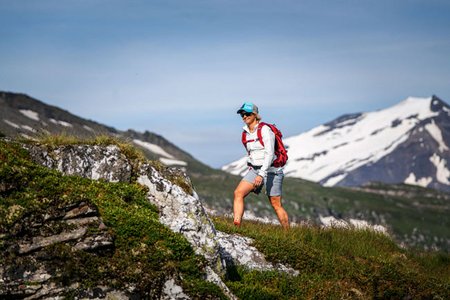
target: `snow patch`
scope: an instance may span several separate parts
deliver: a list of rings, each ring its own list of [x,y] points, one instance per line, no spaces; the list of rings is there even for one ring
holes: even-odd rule
[[[411,172],[407,178],[404,181],[405,184],[416,185],[424,187],[427,187],[432,181],[432,177],[423,177],[417,180],[415,174]]]
[[[180,166],[187,166],[187,162],[179,160],[164,158],[161,157],[159,160],[164,164],[167,166],[177,165]]]
[[[434,164],[437,170],[436,173],[436,179],[441,183],[448,185],[450,184],[449,177],[450,179],[450,172],[447,168],[447,161],[444,159],[440,157],[435,153],[431,158],[430,156],[430,161]]]
[[[156,154],[163,156],[167,157],[165,158],[175,159],[175,157],[168,153],[161,147],[155,144],[154,144],[137,139],[134,139],[133,142],[138,145]]]
[[[27,125],[22,125],[21,127],[26,130],[33,132],[35,132],[37,131],[33,128]]]
[[[55,124],[60,125],[67,127],[73,127],[73,125],[67,122],[59,120],[56,120],[52,118],[48,119],[51,120],[49,121]]]
[[[33,120],[37,121],[41,120],[39,119],[39,115],[38,113],[31,110],[20,109],[19,111],[24,115],[29,118]]]
[[[59,121],[59,124],[63,125],[61,126],[69,127],[73,127],[73,125],[67,122],[63,121]]]
[[[7,124],[15,128],[19,129],[20,127],[20,126],[6,119],[2,120]]]
[[[89,131],[94,132],[94,130],[90,127],[86,125],[83,125],[83,128]]]
[[[21,136],[26,139],[33,140],[34,140],[33,137],[30,136],[26,134],[22,133],[21,132]]]
[[[439,146],[439,151],[441,152],[449,150],[449,149],[445,143],[444,139],[443,138],[442,133],[439,127],[435,124],[434,120],[432,120],[432,122],[428,124],[425,125],[425,128],[438,144]]]
[[[7,124],[15,128],[19,129],[21,128],[32,132],[36,132],[37,131],[33,128],[27,125],[19,125],[12,122],[8,120],[4,119],[3,121]]]

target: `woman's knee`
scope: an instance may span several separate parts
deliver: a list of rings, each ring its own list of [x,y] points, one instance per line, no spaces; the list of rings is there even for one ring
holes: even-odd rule
[[[234,193],[234,197],[237,198],[244,198],[246,195],[244,190],[238,187],[238,188],[235,189]]]
[[[273,208],[276,209],[282,208],[281,200],[281,196],[271,196],[270,198],[270,202]]]
[[[239,185],[236,188],[234,192],[234,197],[237,198],[244,198],[251,191],[253,187],[252,184],[249,183],[244,181],[241,181]]]

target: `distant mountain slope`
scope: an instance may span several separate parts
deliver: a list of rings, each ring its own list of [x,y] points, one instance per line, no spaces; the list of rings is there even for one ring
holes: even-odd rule
[[[449,114],[450,108],[447,104],[436,96],[426,98],[409,98],[392,107],[374,112],[351,114],[342,116],[331,122],[319,126],[299,135],[287,138],[284,141],[288,148],[289,160],[285,168],[286,176],[301,178],[320,183],[326,186],[358,186],[376,181],[388,183],[404,183],[450,191],[450,172],[447,163],[450,159],[450,118]],[[233,174],[242,174],[246,168],[245,157],[225,166],[222,169]]]
[[[195,170],[208,169],[208,167],[197,160],[161,136],[147,131],[143,133],[132,130],[124,131],[120,131],[108,126],[76,116],[65,110],[47,104],[24,94],[5,92],[0,92],[0,135],[11,136],[13,137],[18,136],[29,138],[39,135],[48,134],[66,134],[84,138],[102,134],[125,138],[131,141],[137,146],[142,149],[148,158],[160,161],[166,165],[185,168],[189,166],[189,169]]]
[[[55,106],[51,106],[40,101],[23,94],[4,92],[0,92],[0,131],[7,136],[16,136],[18,135],[26,137],[38,134],[53,133],[62,133],[73,134],[82,137],[92,136],[95,132],[98,134],[116,134],[117,132],[114,128],[105,126],[90,120],[83,119]]]

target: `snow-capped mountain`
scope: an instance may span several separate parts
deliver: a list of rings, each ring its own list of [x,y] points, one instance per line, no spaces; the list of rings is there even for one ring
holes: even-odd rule
[[[345,115],[338,118],[333,121],[314,128],[302,134],[283,139],[288,149],[289,160],[285,168],[286,176],[296,177],[318,182],[326,186],[358,186],[375,181],[390,183],[404,183],[446,190],[450,190],[450,173],[448,163],[450,159],[449,147],[450,143],[450,107],[436,96],[426,98],[418,98],[410,97],[394,106],[378,111]],[[221,168],[233,174],[243,174],[246,170],[246,158],[244,157]]]

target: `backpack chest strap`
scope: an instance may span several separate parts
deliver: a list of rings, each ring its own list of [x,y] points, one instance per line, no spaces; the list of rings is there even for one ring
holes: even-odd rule
[[[243,141],[243,144],[246,145],[248,143],[255,142],[259,140],[257,137],[256,139],[252,139]]]
[[[247,143],[252,142],[259,141],[264,148],[264,144],[261,131],[262,127],[267,124],[263,122],[261,122],[258,124],[257,131],[257,138],[248,140],[246,138],[247,132],[244,130],[243,129],[242,136],[242,142],[245,147]]]

